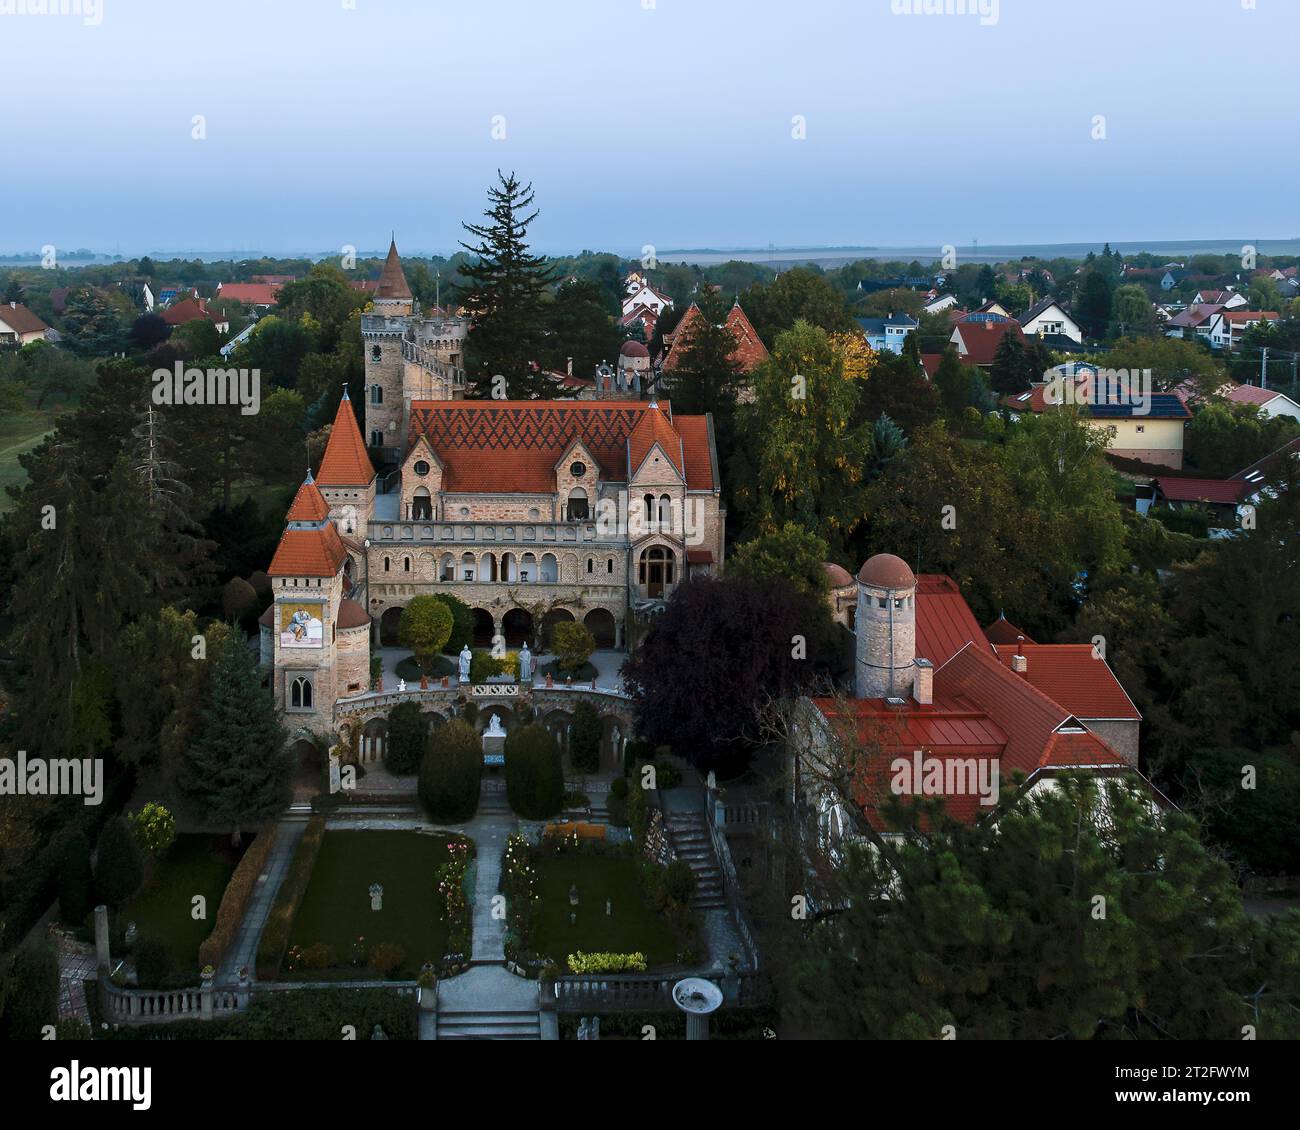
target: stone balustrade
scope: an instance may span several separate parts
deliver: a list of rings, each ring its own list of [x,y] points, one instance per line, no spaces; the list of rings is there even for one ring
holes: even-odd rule
[[[628,543],[626,532],[619,533],[616,523],[602,531],[602,525],[588,520],[569,521],[521,520],[488,521],[400,518],[377,518],[367,523],[371,545],[421,545],[492,549],[519,554],[531,552],[538,553],[579,545],[592,548],[625,549]]]

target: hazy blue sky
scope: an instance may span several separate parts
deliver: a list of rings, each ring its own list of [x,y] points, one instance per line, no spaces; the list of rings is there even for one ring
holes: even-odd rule
[[[265,249],[274,252],[380,247],[393,227],[404,250],[451,250],[499,165],[534,181],[542,214],[532,234],[544,251],[782,245],[980,243],[1299,236],[1300,112],[1294,57],[1300,34],[1299,0],[1140,0],[999,0],[997,22],[984,27],[977,15],[893,14],[902,0],[354,0],[128,0],[103,0],[102,23],[90,27],[78,16],[0,14],[0,55],[9,110],[4,115],[0,252],[86,246],[108,251]],[[191,117],[206,116],[207,140],[191,140]],[[505,115],[506,139],[491,138],[493,115]],[[791,138],[794,115],[806,118],[806,141]],[[1105,115],[1106,140],[1092,140],[1094,115]],[[4,12],[36,0],[0,0]]]

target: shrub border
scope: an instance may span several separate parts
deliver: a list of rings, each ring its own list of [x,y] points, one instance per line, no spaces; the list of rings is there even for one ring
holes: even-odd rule
[[[217,911],[213,930],[199,945],[198,962],[200,968],[206,966],[219,967],[235,938],[255,889],[258,878],[264,869],[278,836],[278,824],[272,820],[263,825],[235,868],[227,884]]]
[[[326,820],[323,815],[314,815],[308,821],[264,924],[256,955],[256,974],[259,979],[271,980],[277,977],[287,949],[292,928],[308,885],[325,836]]]

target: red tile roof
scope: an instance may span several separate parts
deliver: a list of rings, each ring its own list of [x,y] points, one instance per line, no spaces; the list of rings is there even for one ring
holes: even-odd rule
[[[267,573],[271,576],[316,577],[333,577],[346,559],[347,552],[332,522],[316,529],[287,529],[283,534]]]
[[[23,334],[27,333],[42,332],[50,328],[42,320],[23,304],[15,302],[0,304],[0,320],[16,333]]]
[[[1285,395],[1274,389],[1266,389],[1250,384],[1235,384],[1219,390],[1229,400],[1236,403],[1249,404],[1264,406],[1276,399],[1280,395]]]
[[[322,521],[329,516],[329,506],[310,476],[299,488],[286,516],[287,522],[317,522]]]
[[[916,656],[929,659],[938,669],[970,641],[984,641],[984,634],[955,582],[946,575],[921,574],[917,579],[916,604]]]
[[[218,289],[218,297],[255,305],[275,305],[280,285],[272,283],[222,283]]]
[[[669,422],[662,409],[654,408],[642,414],[628,438],[629,466],[633,476],[637,473],[655,445],[659,445],[679,474],[684,475],[684,460],[681,437]]]
[[[1023,341],[1025,336],[1019,324],[1013,320],[1002,321],[960,322],[953,331],[959,335],[965,350],[961,357],[966,363],[981,366],[988,366],[992,364],[998,346],[1005,335],[1009,332]]]
[[[1077,718],[1100,720],[1139,720],[1141,715],[1105,660],[1095,656],[1092,644],[1040,644],[1026,643],[1020,647],[1028,665],[1024,677],[1032,685]],[[1000,662],[1010,670],[1011,658],[1018,650],[1015,644],[994,645]]]
[[[739,305],[735,303],[728,314],[725,324],[737,342],[736,348],[729,357],[739,365],[742,372],[749,373],[768,357],[768,351]],[[679,363],[676,359],[684,349],[688,349],[696,320],[703,316],[697,304],[692,302],[668,340],[671,347],[663,366],[665,371],[672,372]]]
[[[163,320],[170,325],[180,325],[199,320],[208,320],[214,323],[225,320],[207,308],[205,299],[190,297],[174,303],[165,309],[162,314]]]
[[[633,433],[651,412],[662,419],[648,421],[638,436],[636,453],[644,457],[644,436],[659,437],[675,466],[684,469],[688,490],[714,490],[713,457],[706,416],[672,417],[667,404],[655,410],[647,402],[628,400],[594,401],[484,401],[412,401],[407,450],[423,434],[444,466],[444,490],[495,493],[533,492],[548,493],[555,491],[555,465],[574,441],[579,439],[599,463],[607,481],[626,482]]]
[[[1206,304],[1193,304],[1169,319],[1168,326],[1184,328],[1194,328],[1203,324],[1224,308],[1221,304],[1213,303]]]
[[[1241,480],[1219,480],[1196,478],[1159,477],[1157,482],[1160,492],[1167,500],[1185,502],[1202,502],[1228,504],[1239,503],[1246,492],[1247,484]]]
[[[374,471],[359,430],[350,400],[345,393],[340,402],[316,480],[319,484],[327,486],[367,486],[374,479]]]
[[[1094,733],[1086,730],[1076,731],[1067,729],[1053,734],[1044,749],[1038,767],[1059,769],[1085,767],[1091,768],[1112,767],[1131,768],[1126,761]]]

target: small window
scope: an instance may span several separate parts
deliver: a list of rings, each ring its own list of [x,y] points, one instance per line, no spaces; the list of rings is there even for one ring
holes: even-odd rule
[[[589,575],[594,573],[594,559],[588,558],[586,562],[586,571]]]
[[[382,350],[380,345],[376,344],[372,346],[371,353],[371,357],[373,361],[379,361],[382,357]]]
[[[607,574],[613,574],[614,570],[614,562],[612,558],[607,559]]]
[[[883,608],[887,607],[887,599],[884,597],[878,597],[877,599],[878,607]]]
[[[383,557],[383,572],[389,572],[391,568],[391,559],[388,557]]]
[[[371,404],[379,405],[383,403],[383,389],[381,385],[377,384],[371,386]]]
[[[1145,432],[1145,425],[1136,425],[1136,433],[1141,434]]]
[[[404,572],[410,573],[411,569],[411,559],[409,556],[403,558],[403,566]]]
[[[585,464],[580,461],[575,461],[570,468],[570,473],[575,477],[583,477],[586,473],[587,469]]]
[[[430,470],[430,466],[428,462],[423,460],[418,460],[413,466],[413,470],[417,475],[424,476],[428,474]]]

